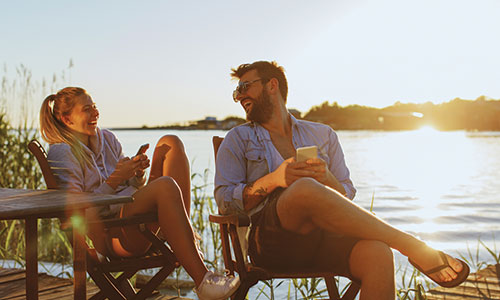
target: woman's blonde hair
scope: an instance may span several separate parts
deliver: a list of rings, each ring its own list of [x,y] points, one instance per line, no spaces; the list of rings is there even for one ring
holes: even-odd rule
[[[82,145],[76,137],[72,133],[62,120],[63,116],[69,116],[80,96],[87,95],[87,93],[85,89],[78,87],[66,87],[57,92],[46,97],[42,104],[40,111],[40,130],[42,138],[49,144],[64,143],[70,145],[75,155],[80,162],[90,160],[83,153]]]

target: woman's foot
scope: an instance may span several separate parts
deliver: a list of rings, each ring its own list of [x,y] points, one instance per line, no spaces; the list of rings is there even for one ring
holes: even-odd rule
[[[440,251],[435,250],[427,246],[426,246],[421,250],[416,252],[416,255],[409,256],[409,261],[412,265],[439,285],[446,287],[456,286],[465,281],[469,273],[469,268],[467,264],[461,260],[452,257]]]
[[[236,291],[240,284],[239,277],[220,275],[216,274],[209,270],[205,275],[202,281],[199,285],[195,290],[200,300],[223,300],[228,298]]]

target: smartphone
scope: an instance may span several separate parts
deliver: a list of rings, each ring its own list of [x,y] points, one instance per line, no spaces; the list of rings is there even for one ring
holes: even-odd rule
[[[149,148],[149,144],[147,143],[142,145],[141,145],[136,155],[136,156],[140,154],[144,154],[147,150]]]
[[[298,162],[305,161],[310,158],[316,158],[318,155],[318,147],[316,146],[309,146],[307,147],[301,147],[296,149],[296,161]]]

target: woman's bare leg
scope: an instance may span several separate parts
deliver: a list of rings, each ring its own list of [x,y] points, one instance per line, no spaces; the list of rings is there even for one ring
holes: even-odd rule
[[[169,177],[160,177],[147,185],[134,194],[134,202],[125,204],[123,208],[123,216],[130,216],[154,211],[158,212],[159,225],[164,236],[181,264],[192,278],[197,286],[201,283],[203,277],[208,270],[204,264],[196,248],[194,234],[184,204],[181,192],[179,187],[173,179]],[[121,241],[125,249],[129,251],[134,248],[134,244],[138,244],[146,242],[142,234],[135,229],[126,228],[125,237]]]
[[[188,159],[182,141],[176,135],[165,135],[159,139],[155,147],[151,164],[149,182],[163,176],[168,176],[174,179],[182,192],[184,205],[188,216],[190,215],[191,193],[191,187],[190,168]]]

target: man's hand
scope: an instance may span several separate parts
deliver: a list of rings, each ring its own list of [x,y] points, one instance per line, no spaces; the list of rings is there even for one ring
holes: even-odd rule
[[[325,185],[328,185],[328,181],[333,175],[327,167],[326,163],[323,159],[319,158],[312,158],[305,161],[307,165],[306,169],[311,171],[314,173],[311,177],[315,179],[319,182]]]
[[[345,189],[330,171],[323,159],[319,158],[311,158],[303,162],[296,162],[293,157],[286,160],[273,172],[278,186],[287,187],[300,178],[305,177],[310,177],[315,179],[319,182],[336,190],[345,196]]]
[[[310,168],[307,162],[296,162],[295,158],[291,157],[283,162],[272,174],[276,182],[276,185],[282,187],[286,188],[287,187],[300,178],[305,177],[313,177],[314,173],[314,170]]]

